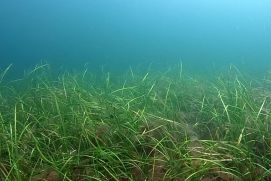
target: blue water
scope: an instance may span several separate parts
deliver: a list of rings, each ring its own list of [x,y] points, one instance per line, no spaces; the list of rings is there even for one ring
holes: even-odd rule
[[[257,0],[75,0],[0,0],[0,68],[4,67],[12,63],[18,71],[27,69],[43,61],[51,64],[56,67],[62,66],[73,67],[80,67],[87,62],[90,67],[106,66],[115,69],[124,69],[131,65],[154,63],[165,64],[173,64],[181,61],[189,69],[196,70],[215,70],[233,63],[242,69],[251,71],[256,74],[265,72],[271,68],[271,1]]]

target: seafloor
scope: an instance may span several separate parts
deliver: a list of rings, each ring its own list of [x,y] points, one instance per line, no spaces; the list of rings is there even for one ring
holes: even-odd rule
[[[7,78],[10,67],[0,72],[0,180],[29,180],[33,181],[44,180],[52,181],[67,180],[77,181],[82,180],[158,181],[162,180],[171,181],[206,181],[217,180],[224,181],[243,180],[250,181],[271,180],[271,76],[267,74],[263,78],[256,79],[241,73],[236,67],[232,66],[221,74],[208,77],[201,74],[192,75],[182,70],[182,65],[170,67],[164,71],[151,69],[144,72],[131,68],[127,71],[117,74],[106,72],[99,74],[93,73],[87,69],[80,71],[65,71],[57,73],[51,70],[50,66],[45,64],[28,71],[19,79],[13,79]]]

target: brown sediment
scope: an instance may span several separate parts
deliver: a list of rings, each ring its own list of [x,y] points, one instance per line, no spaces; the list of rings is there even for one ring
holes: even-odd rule
[[[141,168],[140,170],[139,166],[134,166],[132,170],[132,177],[134,181],[139,181],[144,180],[144,173],[143,175]]]
[[[101,124],[98,126],[97,127],[95,130],[95,136],[100,139],[106,134],[104,133],[106,133],[110,130],[110,126],[104,123],[102,124]]]
[[[124,176],[120,176],[119,181],[129,181],[129,178],[128,178]]]
[[[50,171],[50,172],[47,176],[47,181],[60,181],[61,179],[59,175],[56,171]]]
[[[50,169],[46,170],[45,170],[39,174],[36,175],[30,178],[31,181],[61,181],[62,179],[58,173],[54,170]]]
[[[153,158],[152,168],[149,173],[150,174],[149,179],[149,181],[160,181],[164,180],[164,179],[166,172],[166,162],[163,157],[164,156],[160,155],[156,150],[154,157]]]
[[[77,166],[79,167],[74,167],[72,171],[72,181],[80,181],[84,179],[84,175],[87,174],[84,172],[86,172],[84,167],[83,167]]]

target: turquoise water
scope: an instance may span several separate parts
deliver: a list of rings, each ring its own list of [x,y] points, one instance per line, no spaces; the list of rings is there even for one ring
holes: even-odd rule
[[[110,69],[122,69],[140,64],[156,63],[160,65],[177,63],[181,60],[188,69],[198,71],[217,70],[232,63],[236,65],[241,69],[248,70],[256,74],[264,73],[271,68],[271,53],[270,49],[271,41],[271,1],[257,0],[216,0],[108,0],[57,0],[28,0],[24,1],[12,0],[0,0],[0,7],[0,68],[4,67],[12,63],[18,73],[43,61],[50,63],[55,67],[80,67],[86,64],[94,69],[104,66]]]
[[[271,180],[271,50],[271,0],[112,0],[0,0],[0,181],[43,180],[114,180],[119,181],[206,180]]]

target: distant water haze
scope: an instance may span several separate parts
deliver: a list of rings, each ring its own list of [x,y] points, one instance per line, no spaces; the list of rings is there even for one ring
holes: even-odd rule
[[[61,66],[68,67],[79,67],[88,62],[88,66],[95,67],[106,66],[112,69],[121,69],[146,63],[171,64],[177,63],[181,60],[184,65],[195,71],[206,70],[215,70],[233,63],[242,69],[252,71],[256,74],[265,72],[271,68],[271,1],[259,0],[150,0],[60,0],[27,0],[23,1],[13,0],[0,0],[0,68],[13,63],[19,72],[43,61],[45,61],[57,67]]]

